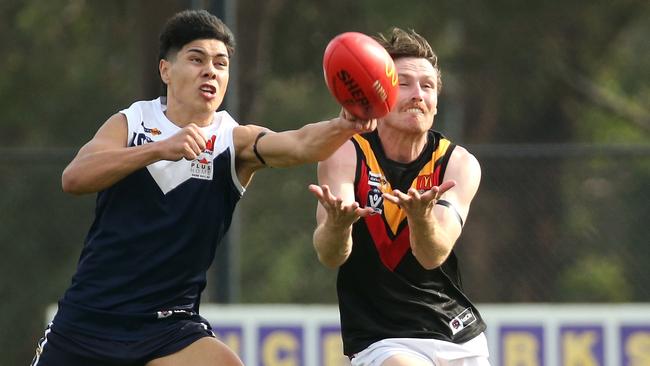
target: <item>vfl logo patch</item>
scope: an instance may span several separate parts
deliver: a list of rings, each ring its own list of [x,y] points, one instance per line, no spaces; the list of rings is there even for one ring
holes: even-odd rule
[[[452,331],[453,336],[459,332],[476,321],[476,318],[472,312],[471,308],[467,308],[449,322],[449,326]]]
[[[380,173],[369,172],[368,184],[370,187],[367,200],[368,206],[372,208],[376,213],[381,214],[383,211],[383,199],[382,192],[380,189],[382,181],[382,177]]]

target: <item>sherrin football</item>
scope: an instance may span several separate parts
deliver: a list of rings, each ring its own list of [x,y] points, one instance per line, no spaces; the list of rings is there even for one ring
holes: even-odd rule
[[[386,50],[374,39],[362,33],[356,32],[346,32],[337,36],[330,41],[324,52],[323,65],[325,79],[328,89],[338,102],[348,111],[361,119],[369,119],[382,117],[389,113],[397,100],[398,82],[394,62]]]

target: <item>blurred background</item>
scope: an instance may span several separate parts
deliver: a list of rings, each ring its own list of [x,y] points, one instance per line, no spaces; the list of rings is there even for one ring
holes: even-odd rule
[[[0,0],[0,315],[0,365],[26,365],[43,330],[45,307],[56,302],[68,285],[94,212],[94,195],[75,197],[61,193],[60,174],[76,152],[109,116],[139,99],[154,99],[160,94],[157,67],[158,33],[165,19],[184,8],[207,8],[224,19],[238,39],[226,107],[239,122],[260,124],[276,130],[299,128],[303,123],[331,118],[339,109],[322,80],[322,54],[330,38],[346,30],[375,34],[395,26],[414,29],[427,38],[439,56],[444,83],[434,127],[475,154],[483,166],[483,180],[457,247],[465,288],[476,303],[650,303],[650,73],[650,3],[646,0],[591,1],[494,1],[280,0],[180,1]],[[227,243],[220,248],[204,300],[209,302],[255,304],[264,303],[336,304],[335,271],[320,266],[311,245],[316,203],[306,185],[316,182],[315,165],[286,170],[270,169],[259,172],[241,202]]]

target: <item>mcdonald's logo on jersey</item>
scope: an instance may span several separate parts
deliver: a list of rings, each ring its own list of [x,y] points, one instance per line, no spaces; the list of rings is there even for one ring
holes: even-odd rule
[[[416,189],[420,192],[422,192],[430,190],[434,185],[434,173],[430,173],[432,174],[423,175],[419,175],[417,178],[416,185]]]

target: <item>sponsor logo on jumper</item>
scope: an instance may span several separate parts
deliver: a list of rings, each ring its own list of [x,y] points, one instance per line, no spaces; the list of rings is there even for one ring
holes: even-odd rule
[[[155,142],[150,137],[143,133],[139,133],[133,132],[132,140],[134,146],[139,146],[148,143]]]
[[[369,172],[369,176],[368,183],[370,186],[381,187],[383,181],[384,181],[382,176],[381,173],[379,173]]]
[[[430,174],[424,175],[420,175],[417,177],[416,184],[416,189],[421,193],[430,190],[434,185],[434,174],[432,173]]]
[[[178,309],[174,309],[176,310],[167,310],[157,311],[157,319],[161,319],[169,317],[173,315],[182,314],[182,315],[191,316],[195,314],[193,311],[184,310]]]
[[[206,141],[206,147],[204,151],[205,152],[210,154],[211,155],[213,154],[214,150],[214,146],[216,139],[216,135],[212,135],[211,138]]]
[[[369,172],[368,184],[370,188],[368,192],[367,203],[368,207],[371,207],[376,213],[381,214],[383,211],[383,199],[382,192],[380,189],[384,180],[380,173]]]
[[[145,133],[150,134],[154,136],[157,136],[161,134],[161,132],[159,129],[155,128],[147,128],[144,124],[144,120],[143,122],[142,120],[141,125]]]
[[[134,146],[139,146],[148,143],[154,142],[154,140],[148,135],[155,136],[161,135],[161,131],[156,128],[149,128],[145,126],[144,121],[141,121],[142,132],[137,133],[133,132],[132,140]]]
[[[212,135],[206,142],[206,147],[204,151],[193,161],[192,160],[190,168],[191,170],[191,177],[206,180],[212,180],[213,176],[213,158],[214,146],[216,139],[216,135]]]
[[[452,334],[456,334],[465,328],[473,323],[477,320],[473,313],[471,308],[466,308],[449,322],[449,326],[452,331]]]
[[[202,153],[199,157],[191,162],[190,171],[191,169],[191,177],[199,179],[208,180],[212,180],[213,174],[213,166],[212,157],[206,153]]]

